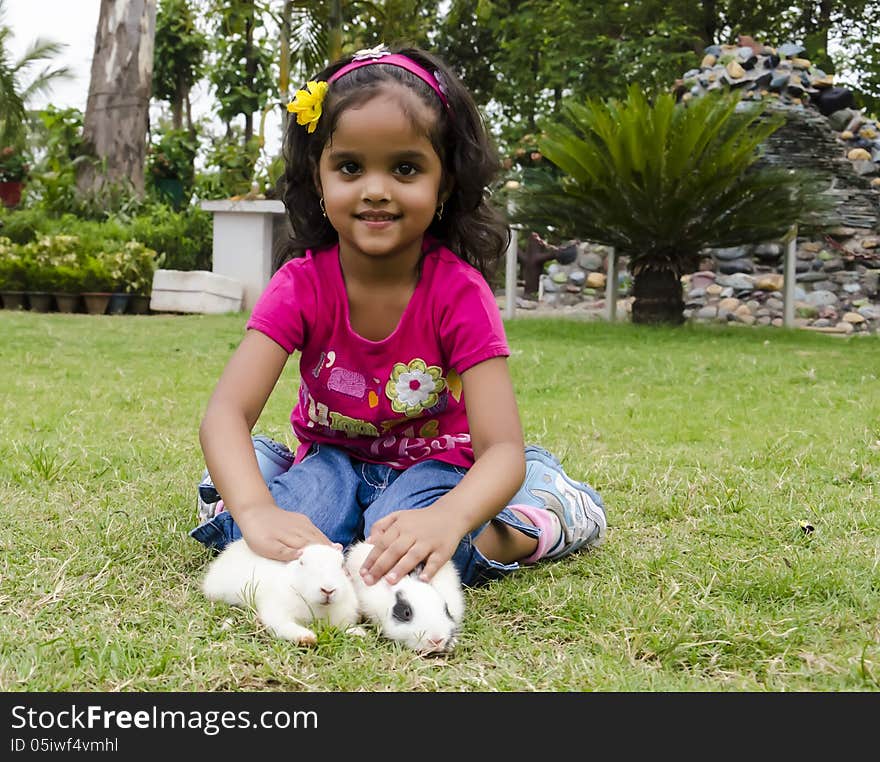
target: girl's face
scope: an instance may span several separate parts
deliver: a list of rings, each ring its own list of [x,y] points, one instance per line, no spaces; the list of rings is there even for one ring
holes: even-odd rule
[[[327,217],[339,235],[341,255],[385,260],[396,259],[414,265],[420,257],[422,240],[438,206],[447,194],[440,192],[443,179],[442,163],[421,125],[428,125],[434,117],[429,108],[404,86],[390,85],[359,107],[346,110],[340,115],[334,132],[323,149],[319,164],[319,192],[323,195]]]

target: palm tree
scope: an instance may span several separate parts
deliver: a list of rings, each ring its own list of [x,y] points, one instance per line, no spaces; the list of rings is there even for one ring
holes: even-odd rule
[[[50,59],[61,51],[64,46],[37,38],[18,60],[12,60],[7,48],[13,33],[11,28],[3,23],[5,0],[0,0],[0,147],[10,145],[18,145],[23,142],[26,132],[27,104],[34,96],[49,89],[56,79],[71,76],[68,67],[52,68],[48,66],[28,80],[26,76],[31,68],[38,62]]]
[[[681,275],[696,271],[701,253],[706,247],[720,247],[779,240],[793,224],[819,228],[831,205],[816,178],[789,169],[760,163],[760,144],[784,123],[784,116],[758,104],[746,104],[737,94],[713,93],[679,104],[671,94],[661,94],[651,102],[637,86],[631,86],[625,101],[588,99],[585,103],[567,103],[560,121],[548,125],[538,147],[557,171],[539,176],[518,194],[515,220],[530,229],[552,229],[561,238],[577,238],[612,246],[627,259],[633,279],[633,322],[681,324],[684,320]]]

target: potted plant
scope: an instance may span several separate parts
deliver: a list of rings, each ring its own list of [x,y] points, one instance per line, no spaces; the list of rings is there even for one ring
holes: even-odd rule
[[[38,239],[44,256],[51,263],[52,269],[49,285],[59,311],[64,312],[78,312],[82,302],[81,293],[84,289],[83,282],[84,275],[82,266],[84,258],[81,252],[81,245],[79,236],[60,234]]]
[[[52,295],[54,268],[45,256],[40,256],[38,242],[33,242],[22,246],[22,255],[25,271],[25,288],[27,292],[30,309],[37,312],[49,312],[52,306]]]
[[[114,286],[114,280],[111,270],[106,261],[107,257],[106,253],[101,252],[95,255],[88,255],[82,265],[82,284],[83,290],[82,295],[85,302],[87,313],[92,314],[105,314]]]
[[[20,202],[22,189],[29,172],[29,165],[20,151],[10,145],[0,150],[0,199],[5,206],[9,208],[17,206]]]
[[[153,280],[156,271],[161,265],[164,259],[164,255],[158,255],[156,251],[137,241],[133,241],[126,244],[128,268],[126,275],[126,290],[131,296],[130,311],[135,314],[148,314]]]
[[[24,261],[19,247],[6,237],[0,237],[0,295],[5,309],[25,309],[27,305],[26,286],[26,270]]]

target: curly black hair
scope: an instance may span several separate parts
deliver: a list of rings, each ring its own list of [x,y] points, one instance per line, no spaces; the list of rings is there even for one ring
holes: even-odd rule
[[[481,115],[471,95],[448,65],[432,54],[413,47],[397,47],[390,50],[408,57],[429,72],[438,72],[445,89],[450,108],[446,109],[432,88],[420,78],[401,67],[377,63],[352,70],[329,87],[315,131],[310,133],[293,118],[289,119],[284,145],[285,170],[281,193],[293,232],[275,254],[275,269],[289,259],[304,255],[306,250],[325,247],[338,242],[338,234],[323,213],[315,180],[322,150],[334,131],[341,113],[348,108],[361,105],[375,95],[386,82],[401,83],[415,91],[435,116],[424,128],[442,163],[445,179],[453,179],[451,195],[444,203],[442,219],[434,218],[427,232],[490,279],[494,274],[509,242],[510,234],[506,223],[489,199],[487,189],[500,168],[498,157]],[[325,82],[338,70],[353,60],[353,56],[347,56],[329,65],[314,78]]]

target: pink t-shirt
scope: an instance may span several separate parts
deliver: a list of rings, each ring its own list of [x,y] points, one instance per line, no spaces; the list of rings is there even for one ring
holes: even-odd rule
[[[420,278],[396,329],[382,341],[366,340],[350,327],[348,302],[336,245],[286,262],[273,276],[253,310],[246,327],[266,334],[289,353],[301,350],[299,399],[290,416],[294,434],[300,443],[296,451],[296,463],[304,457],[312,443],[326,443],[345,449],[357,459],[401,469],[430,458],[469,468],[474,460],[460,375],[473,366],[492,357],[510,355],[500,313],[491,290],[481,274],[442,245],[427,242]]]

